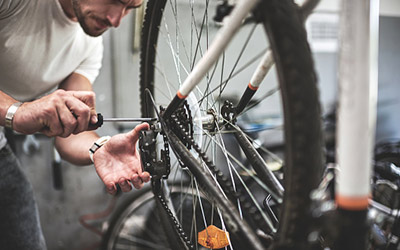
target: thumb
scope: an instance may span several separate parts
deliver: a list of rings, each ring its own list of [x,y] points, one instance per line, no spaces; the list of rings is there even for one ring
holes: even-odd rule
[[[128,133],[128,137],[130,137],[130,140],[135,141],[137,141],[139,137],[139,132],[142,130],[148,130],[150,126],[149,125],[148,123],[144,123],[137,125],[135,128]]]

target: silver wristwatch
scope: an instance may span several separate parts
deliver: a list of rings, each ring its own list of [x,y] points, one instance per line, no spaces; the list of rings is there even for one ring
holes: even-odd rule
[[[13,119],[15,114],[18,109],[22,104],[21,102],[17,102],[13,104],[8,108],[5,118],[5,127],[8,128],[13,129]]]

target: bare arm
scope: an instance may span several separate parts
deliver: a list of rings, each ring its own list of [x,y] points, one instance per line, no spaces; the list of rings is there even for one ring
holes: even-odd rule
[[[13,98],[4,93],[5,92],[0,91],[0,117],[3,119],[0,119],[0,126],[4,126],[5,124],[5,117],[8,109],[12,104],[17,102],[18,101]]]
[[[12,120],[12,126],[15,131],[24,134],[31,134],[39,132],[51,137],[57,136],[66,137],[72,134],[78,134],[87,130],[90,119],[96,117],[94,107],[95,97],[93,91],[73,91],[57,90],[50,94],[36,100],[29,102],[25,102],[17,108]],[[4,126],[6,113],[12,104],[18,101],[5,93],[0,91],[0,125]]]

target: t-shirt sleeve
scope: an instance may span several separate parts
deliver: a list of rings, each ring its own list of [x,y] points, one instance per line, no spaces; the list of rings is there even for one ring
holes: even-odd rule
[[[98,37],[95,39],[94,45],[89,52],[87,58],[81,62],[81,63],[74,72],[82,75],[88,79],[91,83],[93,83],[97,77],[100,71],[101,65],[102,67],[103,49],[104,51],[102,37]]]
[[[0,0],[0,20],[5,19],[11,16],[18,14],[18,12],[22,10],[25,5],[30,1],[28,0]]]

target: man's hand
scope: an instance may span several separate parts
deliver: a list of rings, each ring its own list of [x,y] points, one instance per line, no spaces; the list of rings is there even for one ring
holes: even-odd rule
[[[129,192],[132,188],[131,184],[138,189],[142,188],[144,183],[150,181],[150,174],[147,172],[142,172],[142,165],[139,153],[136,146],[140,131],[148,129],[150,127],[146,122],[137,126],[133,130],[128,133],[115,135],[106,143],[94,153],[93,157],[96,170],[99,176],[106,186],[107,190],[110,194],[114,194],[116,191],[116,184],[119,184],[123,192]]]
[[[88,130],[89,120],[92,124],[97,122],[97,117],[95,109],[95,94],[91,91],[74,91],[56,90],[55,92],[32,102],[27,102],[20,106],[14,116],[13,123],[13,128],[18,132],[25,134],[30,134],[40,132],[48,136],[59,136],[65,138],[72,134],[76,134]]]

